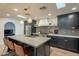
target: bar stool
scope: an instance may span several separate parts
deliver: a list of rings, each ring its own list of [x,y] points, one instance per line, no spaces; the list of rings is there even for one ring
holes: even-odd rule
[[[10,38],[6,37],[4,39],[4,43],[8,48],[7,52],[5,53],[9,52],[7,53],[13,53],[11,54],[16,55],[15,52],[14,47],[14,43],[10,40],[8,39]]]
[[[4,39],[4,43],[6,47],[7,46],[8,48],[8,44],[7,40],[8,40],[6,36]]]
[[[30,49],[22,47],[22,46],[15,43],[14,42],[15,50],[16,54],[19,56],[26,56],[31,55],[31,53]]]
[[[7,43],[9,49],[14,50],[14,44],[10,39],[9,41],[9,37],[7,41],[8,45]]]

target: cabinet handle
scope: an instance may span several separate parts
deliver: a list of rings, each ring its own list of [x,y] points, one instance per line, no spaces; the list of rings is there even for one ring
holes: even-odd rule
[[[66,42],[69,40],[64,40]]]

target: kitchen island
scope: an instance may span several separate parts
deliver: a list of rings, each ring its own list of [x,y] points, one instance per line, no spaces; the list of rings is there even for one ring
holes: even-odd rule
[[[46,55],[50,55],[50,48],[48,44],[48,40],[49,42],[50,38],[46,37],[33,36],[27,37],[29,36],[21,35],[17,35],[15,36],[8,36],[8,38],[10,38],[12,40],[17,41],[21,43],[22,43],[27,46],[27,45],[33,47],[34,51],[34,55],[33,53],[34,56],[40,55],[38,56]]]

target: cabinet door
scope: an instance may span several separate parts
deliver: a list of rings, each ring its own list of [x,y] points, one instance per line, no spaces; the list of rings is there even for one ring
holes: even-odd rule
[[[64,37],[58,37],[57,40],[57,46],[63,48],[65,48],[65,44]]]
[[[55,36],[51,37],[50,41],[50,45],[53,46],[57,46],[57,37],[53,37]]]
[[[36,27],[32,26],[31,31],[32,33],[36,33]]]
[[[68,29],[68,24],[66,23],[68,23],[67,20],[68,20],[67,17],[68,16],[59,16],[58,19],[58,24],[59,28],[64,29]]]
[[[54,37],[56,36],[52,37],[52,44],[53,44],[58,47],[64,48],[65,47],[64,38],[62,37]]]
[[[79,13],[78,13],[74,15],[75,17],[74,18],[74,22],[73,23],[75,28],[78,29],[79,29]]]
[[[66,44],[66,48],[73,51],[77,51],[78,49],[78,39],[74,38],[66,38],[67,40],[68,41],[64,44]]]

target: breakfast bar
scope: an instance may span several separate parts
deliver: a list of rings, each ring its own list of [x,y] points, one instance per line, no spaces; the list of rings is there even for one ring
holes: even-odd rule
[[[26,45],[33,47],[34,51],[34,55],[33,53],[34,56],[39,55],[39,56],[44,55],[50,55],[50,48],[48,44],[48,40],[49,42],[50,38],[46,37],[33,36],[27,37],[29,36],[21,35],[17,35],[15,36],[8,36],[8,38],[10,38],[12,40],[20,42],[25,44]]]

